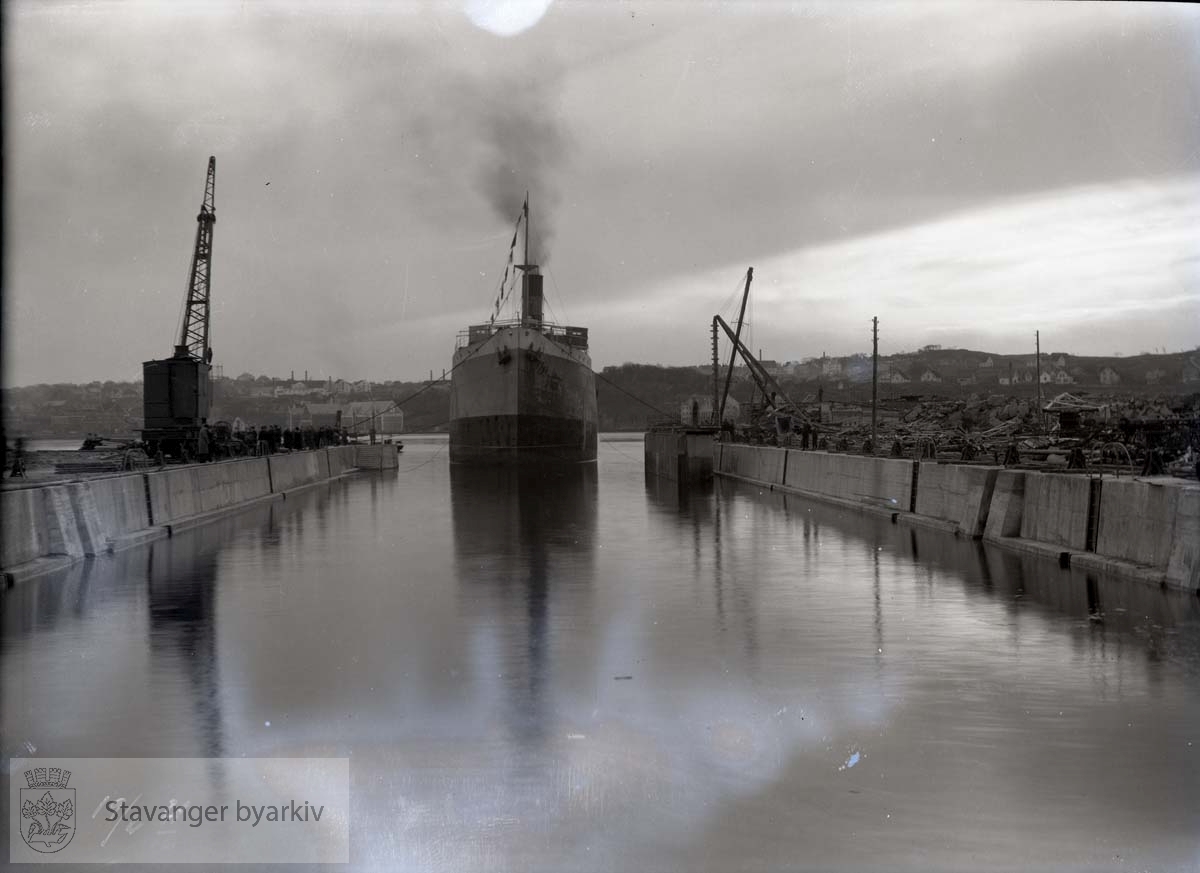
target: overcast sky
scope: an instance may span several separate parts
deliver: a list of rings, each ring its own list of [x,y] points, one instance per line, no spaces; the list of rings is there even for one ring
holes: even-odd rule
[[[777,360],[869,350],[870,317],[878,314],[883,354],[937,342],[1005,353],[1030,351],[1036,329],[1046,350],[1103,355],[1200,344],[1200,9],[1180,4],[718,4],[514,2],[511,15],[489,3],[6,3],[4,384],[141,378],[141,361],[170,355],[177,336],[208,155],[217,155],[211,346],[225,372],[412,380],[449,366],[456,331],[489,317],[524,190],[528,189],[553,318],[590,327],[595,367],[631,361],[682,365],[708,360],[711,314],[730,313],[747,266],[754,266],[751,344]]]

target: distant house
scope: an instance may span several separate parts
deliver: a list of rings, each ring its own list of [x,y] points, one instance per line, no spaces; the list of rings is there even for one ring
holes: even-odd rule
[[[1157,384],[1165,378],[1167,374],[1165,370],[1160,368],[1158,369],[1152,369],[1145,374],[1145,380],[1147,384]]]
[[[275,396],[306,396],[312,394],[317,394],[324,393],[325,387],[325,381],[316,382],[310,385],[308,382],[297,380],[288,385],[275,388]]]
[[[856,358],[849,361],[846,366],[846,377],[853,382],[864,382],[871,380],[872,365],[870,360],[860,358]]]
[[[802,380],[815,380],[819,378],[821,370],[819,361],[808,361],[803,363],[795,365],[792,372],[795,378]]]
[[[911,379],[902,371],[898,369],[891,369],[883,381],[895,384],[902,384],[911,382]]]
[[[375,400],[346,403],[342,411],[342,426],[352,433],[367,434],[373,427],[378,433],[401,433],[404,428],[403,411],[394,408],[392,401]]]
[[[1064,370],[1058,370],[1054,375],[1054,382],[1061,385],[1066,384],[1073,384],[1075,380],[1069,373]]]
[[[825,377],[837,377],[842,375],[843,369],[842,363],[840,359],[830,359],[826,358],[822,360],[822,375]]]
[[[1067,364],[1067,359],[1065,355],[1059,354],[1052,362],[1055,367],[1062,369],[1066,368]]]
[[[1045,384],[1049,384],[1054,382],[1054,376],[1050,370],[1043,370],[1040,375],[1040,383]]]
[[[1099,380],[1101,385],[1110,386],[1119,384],[1121,380],[1120,375],[1110,366],[1105,366],[1099,372]]]
[[[999,377],[999,385],[1006,386],[1010,385],[1010,377],[1006,375]]]
[[[981,368],[990,368],[994,366],[993,358],[990,356],[980,362],[978,366]]]
[[[920,381],[927,383],[939,383],[943,381],[941,375],[931,368],[926,368],[920,377]]]

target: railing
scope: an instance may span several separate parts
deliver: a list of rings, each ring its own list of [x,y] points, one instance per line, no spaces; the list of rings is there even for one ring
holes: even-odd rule
[[[456,335],[456,349],[467,347],[486,340],[501,329],[513,327],[526,327],[537,330],[544,335],[566,346],[586,350],[588,346],[588,328],[560,325],[543,320],[536,328],[520,319],[509,319],[488,324],[474,325]]]

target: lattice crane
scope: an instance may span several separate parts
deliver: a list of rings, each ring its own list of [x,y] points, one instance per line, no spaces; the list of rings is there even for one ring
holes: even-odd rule
[[[209,157],[203,201],[197,220],[197,231],[189,275],[186,301],[179,338],[171,358],[143,362],[143,420],[142,437],[150,454],[186,460],[200,451],[199,434],[211,411],[210,377],[212,354],[209,332],[210,320],[210,286],[213,233],[215,221],[215,157]]]
[[[197,218],[197,232],[189,276],[187,297],[176,357],[186,356],[209,363],[213,357],[209,341],[210,313],[210,281],[212,254],[213,228],[216,220],[214,200],[215,192],[215,156],[209,157],[203,202]]]

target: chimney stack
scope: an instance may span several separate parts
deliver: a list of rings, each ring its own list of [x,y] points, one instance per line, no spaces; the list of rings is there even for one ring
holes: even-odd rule
[[[543,319],[543,279],[536,266],[530,265],[524,268],[522,279],[522,321],[525,326],[541,327]]]

